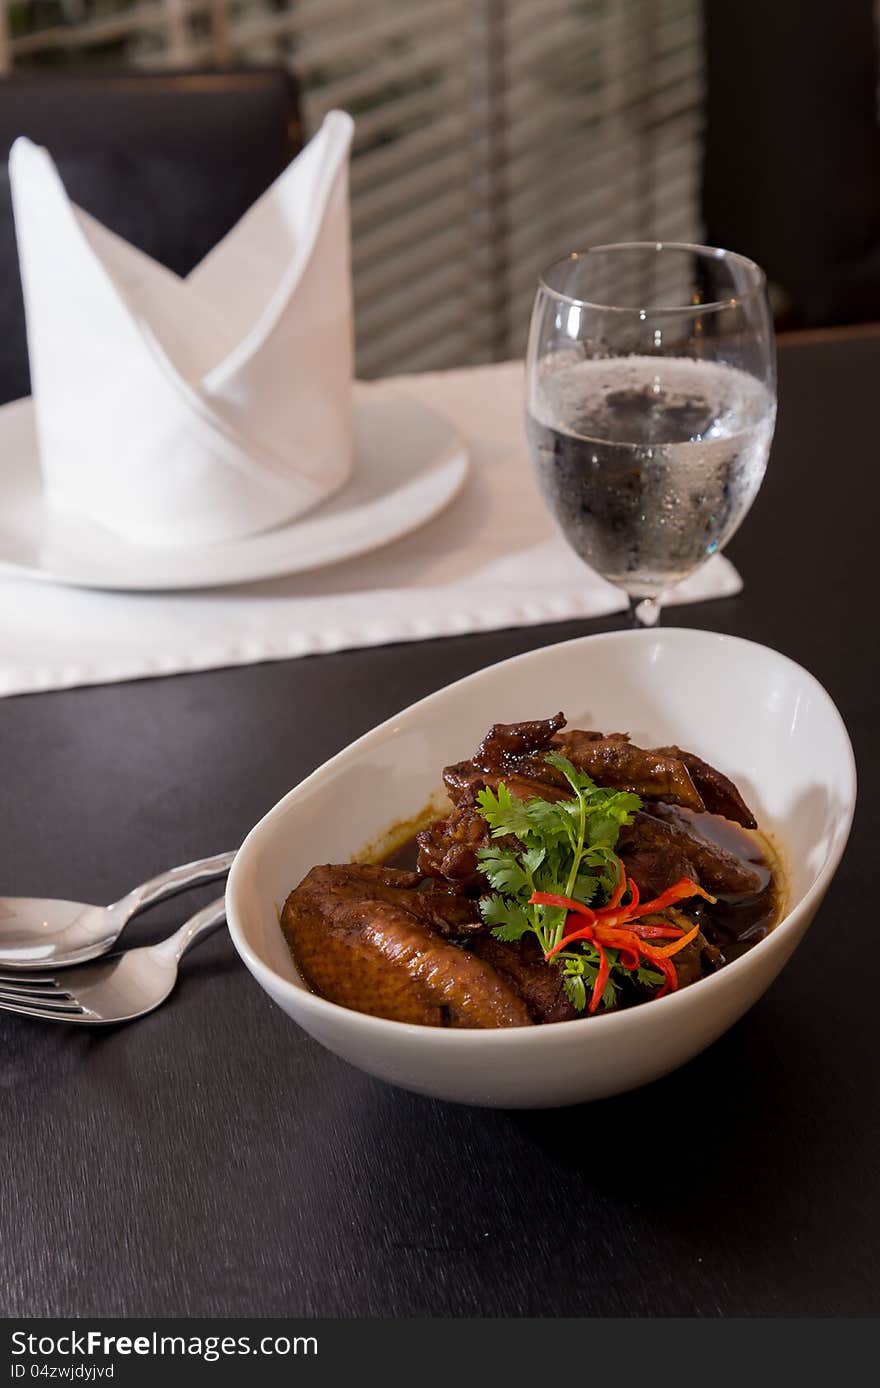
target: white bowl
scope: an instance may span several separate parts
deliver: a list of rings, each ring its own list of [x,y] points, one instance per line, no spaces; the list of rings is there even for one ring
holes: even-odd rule
[[[418,702],[356,741],[287,794],[249,833],[229,875],[226,900],[229,929],[242,959],[264,989],[297,1023],[330,1050],[374,1076],[417,1092],[470,1104],[524,1108],[566,1105],[616,1094],[654,1079],[695,1056],[725,1031],[760,997],[790,957],[822,901],[847,842],[857,793],[854,757],[843,721],[828,694],[811,675],[783,655],[745,640],[681,628],[590,636],[522,655],[480,671]],[[721,971],[685,989],[622,1012],[545,1026],[485,1031],[431,1028],[385,1020],[345,1009],[310,992],[299,978],[277,920],[282,901],[315,863],[346,862],[390,823],[414,816],[439,789],[442,766],[469,756],[491,723],[547,717],[562,708],[572,726],[628,731],[641,745],[683,744],[732,776],[781,851],[788,875],[788,913],[767,938]]]

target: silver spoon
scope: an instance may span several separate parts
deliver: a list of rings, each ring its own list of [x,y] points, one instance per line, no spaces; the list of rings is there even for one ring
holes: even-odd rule
[[[93,1025],[107,1024],[132,1020],[157,1008],[173,990],[177,977],[179,961],[187,949],[222,924],[225,918],[225,904],[222,897],[199,911],[177,931],[156,945],[134,949],[67,970],[56,980],[51,973],[0,975],[0,1010],[43,1020]]]
[[[59,900],[30,898],[0,898],[0,969],[28,969],[67,966],[98,957],[110,949],[129,920],[138,912],[165,898],[203,882],[226,875],[236,854],[229,852],[176,867],[135,888],[114,904],[105,907]]]

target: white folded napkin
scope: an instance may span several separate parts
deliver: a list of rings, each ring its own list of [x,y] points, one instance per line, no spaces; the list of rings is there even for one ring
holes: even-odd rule
[[[43,475],[51,503],[75,509],[141,544],[199,544],[251,534],[297,516],[344,485],[351,472],[352,323],[347,173],[353,124],[346,114],[332,111],[309,144],[224,239],[184,280],[125,242],[70,202],[49,154],[23,137],[11,149],[9,167],[27,319],[28,343]]]

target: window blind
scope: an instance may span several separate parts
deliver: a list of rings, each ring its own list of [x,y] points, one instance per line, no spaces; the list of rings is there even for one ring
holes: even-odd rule
[[[613,240],[700,239],[699,180],[703,86],[700,0],[43,0],[28,4],[0,0],[0,71],[55,65],[189,66],[248,61],[289,63],[301,80],[307,129],[314,129],[327,109],[343,107],[357,119],[351,179],[358,371],[363,375],[436,368],[514,356],[523,350],[535,284],[543,267],[570,250]]]

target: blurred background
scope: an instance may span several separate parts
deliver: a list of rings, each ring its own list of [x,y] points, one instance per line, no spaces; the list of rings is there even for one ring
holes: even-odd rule
[[[522,353],[536,278],[554,257],[586,244],[639,239],[705,240],[749,254],[767,268],[778,327],[814,327],[880,319],[880,137],[877,122],[876,23],[873,0],[737,0],[352,0],[0,0],[0,138],[26,133],[49,147],[75,200],[181,274],[187,272],[268,184],[330,108],[343,107],[357,119],[352,198],[358,371],[366,376],[496,360]],[[23,327],[7,186],[0,239],[0,391],[7,400],[28,390]]]

